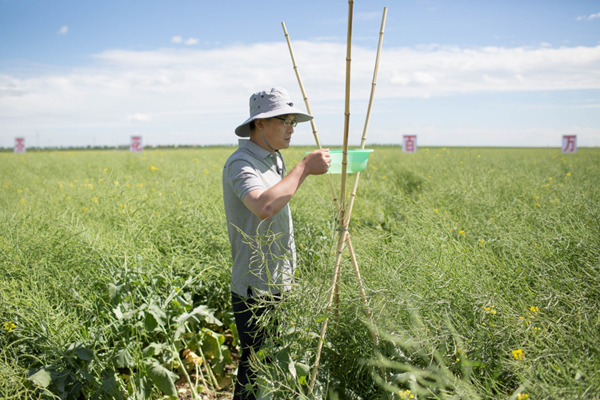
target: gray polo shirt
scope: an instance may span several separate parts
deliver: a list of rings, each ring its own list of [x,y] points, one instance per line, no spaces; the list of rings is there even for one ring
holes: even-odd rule
[[[243,203],[244,196],[255,189],[267,190],[281,180],[285,172],[283,161],[277,153],[271,153],[247,139],[239,139],[239,147],[226,161],[223,171],[223,194],[228,232],[233,261],[231,291],[246,298],[249,286],[255,294],[278,293],[290,290],[296,265],[296,255],[291,214],[288,205],[270,219],[263,222],[251,212]]]

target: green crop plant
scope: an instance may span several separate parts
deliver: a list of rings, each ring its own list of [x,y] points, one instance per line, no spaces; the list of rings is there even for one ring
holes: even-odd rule
[[[338,310],[326,310],[336,239],[336,216],[326,176],[308,178],[291,202],[299,266],[293,290],[263,321],[264,325],[278,324],[279,331],[258,354],[253,365],[261,376],[261,390],[267,398],[387,399],[464,398],[596,398],[600,388],[600,314],[600,151],[581,147],[576,154],[561,155],[559,149],[477,148],[420,148],[417,154],[403,154],[398,146],[376,146],[362,175],[349,229],[375,324],[366,323],[363,304],[349,260],[343,256]],[[0,154],[0,380],[0,398],[162,398],[184,389],[191,396],[189,379],[200,397],[228,386],[234,376],[237,344],[230,304],[230,254],[221,195],[221,167],[234,148],[146,150],[141,155],[120,151],[58,151]],[[331,316],[315,391],[309,395],[307,378],[313,363],[321,322]],[[288,169],[301,159],[308,148],[296,147],[283,151]],[[373,328],[381,341],[376,349],[369,334]],[[332,177],[339,189],[339,176]]]

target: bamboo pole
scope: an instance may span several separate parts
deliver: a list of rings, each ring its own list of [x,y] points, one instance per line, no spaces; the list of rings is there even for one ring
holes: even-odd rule
[[[350,111],[350,89],[351,67],[351,47],[352,29],[353,7],[353,0],[348,0],[348,19],[347,42],[346,69],[345,98],[344,125],[342,169],[341,186],[341,194],[340,221],[339,225],[342,230],[346,228],[345,223],[346,183],[347,162],[349,129]]]
[[[290,39],[284,22],[281,22],[282,26],[285,36],[292,61],[293,66],[298,82],[307,110],[308,114],[312,115],[310,105],[302,81],[295,58]],[[340,207],[338,203],[337,194],[334,187],[333,180],[331,174],[328,174],[328,178],[330,189],[332,196],[333,202],[337,212],[339,212]],[[310,121],[316,143],[319,149],[322,149],[318,133],[315,122],[313,117]]]
[[[377,78],[378,72],[380,55],[382,46],[385,25],[387,12],[387,7],[384,7],[381,25],[378,45],[375,64],[370,96],[365,123],[361,140],[361,149],[365,148],[366,139],[369,125],[371,112],[374,99],[374,95],[377,82]],[[360,172],[357,172],[355,179],[354,187],[350,198],[350,202],[346,218],[346,225],[348,225],[350,220],[357,191],[360,176]]]
[[[320,339],[317,345],[317,350],[309,387],[309,393],[310,395],[313,391],[316,380],[323,345],[325,341],[325,336],[329,320],[329,317],[326,317],[321,327],[320,335]],[[328,300],[328,304],[327,308],[330,309],[333,303],[333,299],[335,291],[334,288],[339,284],[337,280],[341,263],[341,259],[343,250],[343,245],[345,238],[345,234],[340,234],[338,241],[338,250],[336,256],[336,261],[333,276],[333,281]]]
[[[353,0],[348,0],[348,20],[347,43],[346,68],[345,109],[342,168],[340,209],[338,215],[339,223],[338,232],[339,236],[336,261],[333,276],[333,285],[328,302],[328,308],[331,308],[332,303],[339,287],[338,279],[341,261],[341,256],[348,232],[344,216],[345,209],[347,160],[348,144],[349,122],[350,113],[349,109],[350,99],[350,87],[351,53],[352,22],[353,12]],[[316,380],[322,348],[324,342],[329,318],[327,317],[323,323],[321,330],[320,339],[317,349],[317,353],[315,363],[313,367],[309,389],[309,393],[313,392]]]

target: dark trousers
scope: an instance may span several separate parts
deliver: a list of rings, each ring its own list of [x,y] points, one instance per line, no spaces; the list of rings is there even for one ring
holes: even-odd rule
[[[273,308],[273,304],[270,302],[266,304],[262,301],[252,297],[252,292],[250,288],[248,290],[248,297],[244,298],[232,292],[232,304],[242,352],[238,366],[237,379],[233,400],[255,400],[256,398],[253,392],[255,389],[256,373],[252,371],[249,364],[252,353],[258,351],[264,343],[267,337],[267,332],[257,323],[257,319],[269,310]],[[274,295],[272,300],[281,301],[281,295]],[[252,391],[248,391],[246,387],[247,383],[252,386]]]

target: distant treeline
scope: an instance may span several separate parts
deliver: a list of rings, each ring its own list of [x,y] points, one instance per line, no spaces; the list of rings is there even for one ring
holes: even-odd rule
[[[64,147],[63,146],[39,147],[33,146],[25,148],[27,152],[47,151],[76,151],[99,150],[124,150],[129,151],[130,145],[108,146],[89,146],[71,147],[72,146]],[[231,147],[234,145],[228,145],[222,144],[224,145],[159,145],[145,146],[144,149],[164,149],[187,148],[199,148],[222,147]],[[0,147],[0,152],[14,152],[14,147]]]

